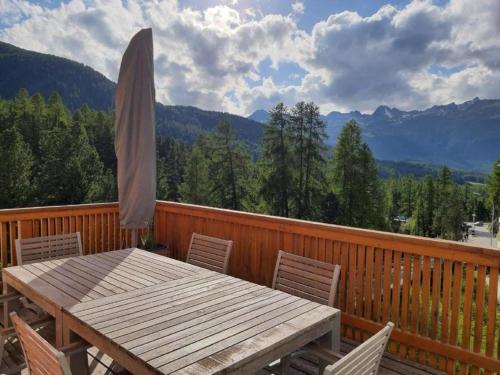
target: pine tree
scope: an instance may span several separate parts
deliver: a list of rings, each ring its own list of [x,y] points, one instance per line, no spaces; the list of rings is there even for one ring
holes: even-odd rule
[[[386,216],[385,212],[386,208],[383,187],[378,176],[378,172],[375,160],[369,147],[366,143],[362,143],[359,158],[359,162],[360,180],[364,187],[359,191],[363,201],[367,203],[365,214],[361,216],[360,226],[363,227],[385,229],[387,225],[385,218]]]
[[[430,176],[426,176],[425,179],[418,184],[416,196],[415,208],[412,216],[415,221],[415,226],[411,233],[415,235],[431,237],[433,234],[433,225],[434,203],[434,179]]]
[[[199,145],[195,144],[187,158],[183,181],[179,188],[182,202],[203,205],[210,205],[210,197],[209,193],[210,189],[210,181],[208,173],[208,169],[209,165],[207,160]]]
[[[451,172],[447,166],[444,166],[440,171],[436,183],[436,209],[434,213],[433,223],[433,227],[434,231],[437,236],[445,238],[446,226],[446,220],[448,213],[447,211],[450,198],[452,182],[451,177]]]
[[[271,214],[287,217],[289,216],[289,191],[292,181],[292,162],[290,146],[290,123],[288,111],[283,103],[279,103],[270,112],[270,121],[265,127],[262,146],[262,156],[260,165],[262,172],[261,195],[268,206]]]
[[[54,122],[55,126],[51,129],[42,132],[40,145],[41,153],[41,162],[37,196],[41,204],[70,204],[86,202],[90,202],[92,198],[96,199],[92,192],[99,191],[98,185],[103,172],[102,163],[94,147],[90,145],[83,125],[77,122],[68,126],[64,121]],[[49,114],[53,119],[56,117],[49,108]]]
[[[490,202],[494,206],[496,211],[500,210],[500,156],[494,164],[492,168],[492,174],[488,177],[487,181],[487,185],[488,195]]]
[[[21,135],[15,127],[3,130],[0,134],[1,145],[0,150],[0,208],[7,208],[20,207],[28,205],[32,189],[31,178],[31,174],[33,163],[32,155],[28,145],[23,140]]]
[[[352,226],[378,228],[385,225],[383,205],[384,200],[377,173],[375,162],[367,144],[362,142],[361,129],[355,121],[351,120],[343,127],[336,144],[332,161],[332,168],[331,183],[333,191],[338,199],[339,211],[336,223]]]
[[[294,198],[296,209],[295,217],[300,218],[307,218],[312,219],[320,216],[319,207],[319,203],[323,199],[322,194],[324,190],[325,182],[325,168],[326,162],[324,157],[326,133],[325,132],[326,124],[320,119],[319,107],[312,103],[305,103],[301,102],[296,104],[292,111],[292,126],[293,152],[296,158],[295,164],[298,170],[295,177],[295,187]]]
[[[157,160],[157,194],[159,199],[163,199],[177,202],[181,200],[181,195],[179,191],[179,187],[182,181],[186,159],[186,152],[184,144],[171,137],[159,137],[157,144],[158,151]]]
[[[211,201],[218,207],[240,210],[248,209],[249,186],[248,181],[252,177],[251,168],[251,159],[249,154],[241,148],[236,139],[234,131],[230,123],[227,119],[223,119],[218,125],[211,137],[210,143],[212,156],[209,163],[209,171],[211,179]]]
[[[434,215],[433,227],[436,235],[442,238],[456,240],[462,239],[462,225],[465,218],[464,203],[462,192],[452,181],[451,172],[448,167],[444,166],[441,170],[437,179],[436,188],[436,209]]]

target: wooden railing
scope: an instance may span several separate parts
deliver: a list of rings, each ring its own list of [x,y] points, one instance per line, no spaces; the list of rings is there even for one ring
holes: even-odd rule
[[[338,300],[338,306],[342,311],[343,336],[361,341],[384,325],[389,320],[396,324],[388,350],[401,356],[447,372],[463,374],[500,373],[499,346],[499,330],[500,310],[497,301],[500,260],[500,252],[489,248],[481,248],[459,243],[282,218],[168,202],[158,202],[156,212],[156,234],[159,241],[170,243],[178,259],[184,260],[192,231],[233,240],[234,244],[229,266],[229,274],[261,284],[271,285],[277,253],[280,249],[311,258],[338,264],[342,267]]]
[[[15,238],[26,238],[64,233],[81,232],[84,254],[89,254],[129,247],[131,239],[130,231],[120,229],[118,217],[118,203],[107,203],[103,204],[97,204],[43,207],[0,210],[0,260],[2,267],[9,265],[16,265]]]
[[[396,324],[388,350],[401,356],[447,372],[463,374],[500,373],[500,309],[497,301],[500,260],[500,252],[489,248],[481,248],[459,243],[366,230],[168,202],[157,202],[155,228],[157,240],[171,245],[177,258],[184,261],[192,232],[196,232],[233,240],[234,244],[229,266],[229,274],[264,285],[271,284],[278,249],[323,261],[340,264],[342,268],[338,299],[338,306],[342,311],[343,336],[361,341],[380,328],[390,319]],[[0,210],[0,260],[3,267],[16,264],[14,239],[79,231],[82,235],[84,253],[89,254],[131,246],[130,232],[119,228],[117,203]]]

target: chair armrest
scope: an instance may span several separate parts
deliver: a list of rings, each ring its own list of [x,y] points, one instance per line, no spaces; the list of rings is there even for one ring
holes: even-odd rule
[[[34,329],[38,328],[48,323],[53,320],[53,318],[49,316],[38,319],[32,321],[26,322],[29,325]],[[4,328],[0,330],[0,338],[2,339],[6,339],[17,335],[16,331],[15,331],[14,327],[10,327],[8,328]]]
[[[0,330],[0,340],[4,340],[11,337],[16,336],[17,333],[16,332],[13,326],[8,328],[5,328]]]
[[[74,354],[79,353],[86,350],[92,346],[88,343],[82,340],[78,340],[59,349],[60,351],[64,353],[64,355],[68,357]]]
[[[315,341],[313,341],[305,346],[306,351],[316,356],[321,359],[326,361],[331,364],[337,361],[343,357],[340,353],[337,353],[327,349],[322,346],[322,345]]]

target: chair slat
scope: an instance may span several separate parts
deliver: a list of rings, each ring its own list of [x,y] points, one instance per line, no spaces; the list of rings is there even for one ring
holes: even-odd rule
[[[377,372],[388,341],[394,325],[391,321],[385,327],[369,339],[339,360],[333,364],[326,367],[324,371],[324,375],[361,375],[376,374]]]
[[[47,374],[60,375],[71,375],[69,365],[63,353],[59,352],[37,333],[14,312],[10,314],[12,322],[17,333],[26,359],[28,370],[31,375],[43,375]]]
[[[81,233],[77,232],[76,233],[64,234],[50,236],[21,239],[16,239],[16,252],[18,265],[28,264],[48,260],[52,260],[65,258],[83,255],[80,234]]]
[[[206,236],[201,234],[193,233],[187,256],[187,262],[198,266],[226,274],[227,273],[228,263],[232,247],[232,241],[225,240],[213,237]]]
[[[273,281],[273,288],[304,298],[328,305],[333,306],[337,290],[340,274],[340,265],[335,265],[288,253],[280,250],[278,254]]]

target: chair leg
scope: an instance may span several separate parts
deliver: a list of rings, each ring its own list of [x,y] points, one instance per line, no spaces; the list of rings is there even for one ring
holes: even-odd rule
[[[280,371],[281,375],[286,375],[288,372],[290,365],[290,356],[288,355],[281,359],[280,367]]]

